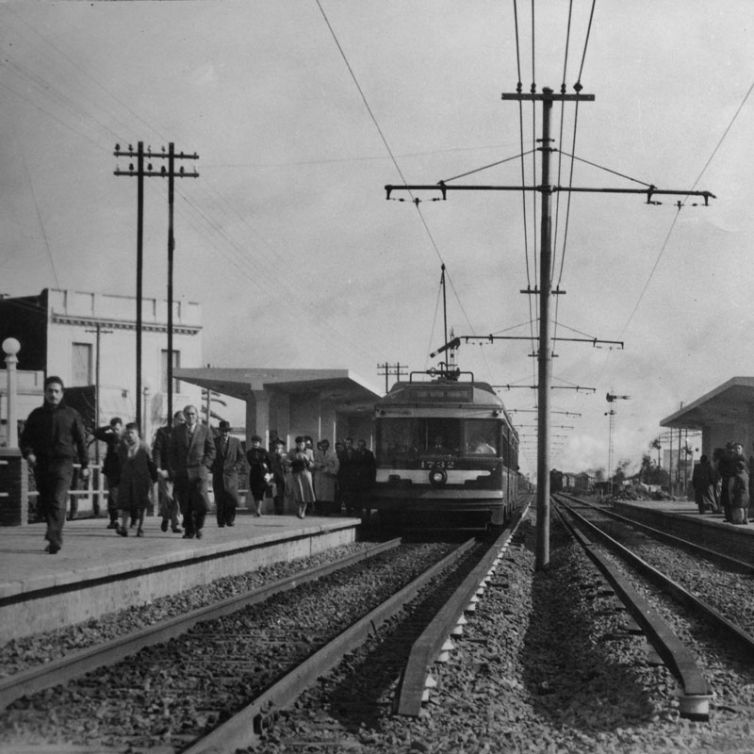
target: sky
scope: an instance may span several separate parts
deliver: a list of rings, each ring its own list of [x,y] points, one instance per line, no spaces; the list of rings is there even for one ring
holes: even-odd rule
[[[444,343],[441,265],[446,264],[447,325],[459,336],[528,336],[537,333],[538,299],[521,292],[538,286],[540,199],[532,192],[457,191],[436,202],[436,192],[399,193],[410,201],[385,201],[385,184],[431,184],[466,174],[457,185],[540,185],[542,106],[501,100],[521,79],[523,90],[581,86],[595,101],[552,106],[551,185],[712,191],[708,208],[681,193],[652,206],[637,194],[557,192],[553,199],[554,281],[563,292],[551,301],[555,336],[623,342],[623,347],[556,340],[553,364],[551,465],[566,471],[607,468],[609,438],[613,439],[613,465],[626,458],[635,469],[668,415],[734,376],[754,374],[754,348],[748,348],[752,302],[751,240],[754,236],[752,50],[754,2],[709,3],[698,0],[548,0],[532,2],[424,0],[269,0],[153,2],[0,2],[0,293],[34,295],[47,286],[135,296],[136,180],[113,174],[129,164],[112,153],[140,140],[157,151],[172,141],[178,151],[198,154],[198,177],[176,180],[174,293],[203,305],[205,362],[218,367],[347,368],[381,391],[380,363],[417,371],[438,365],[430,354]],[[498,390],[523,436],[522,471],[536,471],[536,343],[504,340],[464,342],[457,352],[459,366]],[[145,186],[145,296],[166,298],[167,187],[164,179],[150,178]],[[606,392],[630,397],[608,405]]]

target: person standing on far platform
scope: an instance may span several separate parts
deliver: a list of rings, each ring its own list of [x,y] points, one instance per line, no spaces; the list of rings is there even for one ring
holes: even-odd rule
[[[94,433],[95,439],[103,442],[107,445],[106,453],[102,467],[102,473],[107,478],[108,492],[108,509],[109,519],[108,529],[118,529],[118,487],[120,479],[120,463],[118,450],[123,434],[123,421],[118,417],[113,417],[108,425],[96,429]]]
[[[299,518],[304,518],[308,505],[314,503],[315,498],[312,480],[311,470],[313,466],[313,455],[306,445],[306,439],[302,436],[298,436],[295,441],[296,445],[295,449],[289,456],[292,489],[294,502],[297,507],[297,514]]]
[[[721,480],[720,501],[724,516],[724,520],[730,522],[730,516],[729,481],[735,473],[735,461],[733,448],[734,444],[729,442],[726,446],[722,454],[718,459],[717,469]]]
[[[700,514],[702,514],[707,510],[714,511],[716,507],[714,471],[706,455],[702,455],[699,462],[695,464],[692,476],[692,485],[694,490],[695,500]]]
[[[749,489],[749,476],[747,472],[747,462],[742,456],[735,461],[735,470],[733,475],[729,480],[729,491],[730,519],[731,523],[740,525],[748,523]]]
[[[317,449],[314,453],[314,489],[320,514],[327,515],[335,513],[335,508],[337,477],[340,463],[336,452],[330,448],[328,439],[322,439],[317,445]]]
[[[237,438],[230,436],[230,423],[222,419],[219,424],[219,436],[215,438],[215,458],[213,466],[213,488],[215,500],[217,522],[219,527],[234,526],[238,502],[238,473],[243,464],[243,454],[240,442]]]
[[[158,472],[158,493],[159,513],[161,517],[161,531],[166,532],[170,526],[173,533],[182,533],[179,518],[179,506],[174,493],[174,482],[170,479],[169,468],[169,454],[170,440],[174,427],[184,423],[184,416],[182,410],[174,413],[172,426],[166,425],[157,429],[152,446],[152,458]]]
[[[271,481],[272,467],[272,458],[262,445],[262,438],[254,434],[250,439],[251,446],[246,453],[246,459],[249,466],[249,493],[253,502],[253,514],[257,517],[261,517],[263,499]],[[284,479],[280,478],[281,492],[284,485]]]
[[[359,439],[357,443],[356,456],[356,461],[358,472],[358,489],[357,498],[359,507],[364,507],[367,502],[367,497],[375,481],[376,475],[376,462],[374,454],[367,446],[365,440]]]
[[[62,378],[51,376],[44,380],[44,404],[30,413],[21,435],[19,444],[23,455],[33,470],[38,493],[37,504],[39,514],[45,519],[47,526],[45,538],[48,542],[46,551],[53,555],[62,548],[62,531],[66,517],[67,501],[73,475],[74,460],[78,460],[81,465],[81,478],[85,480],[89,477],[85,430],[81,417],[77,411],[63,403],[64,389]]]
[[[275,513],[277,515],[283,515],[285,511],[286,477],[288,465],[288,461],[285,444],[281,439],[277,439],[273,446],[273,451],[270,457],[270,475],[271,473],[270,486],[271,486]]]
[[[124,438],[119,447],[119,455],[121,478],[118,497],[121,520],[121,524],[117,531],[120,536],[128,536],[127,522],[129,517],[138,524],[136,536],[142,537],[145,510],[149,502],[149,494],[158,477],[156,466],[153,461],[149,447],[140,437],[138,426],[133,422],[126,425]]]
[[[175,427],[171,435],[169,450],[169,473],[174,482],[174,491],[180,505],[185,532],[183,538],[201,538],[206,515],[209,509],[208,490],[209,477],[215,456],[215,447],[212,436],[208,427],[198,423],[198,409],[193,405],[187,405],[184,409],[185,423]]]

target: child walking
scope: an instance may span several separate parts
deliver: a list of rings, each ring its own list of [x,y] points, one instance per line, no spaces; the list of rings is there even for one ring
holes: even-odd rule
[[[157,468],[152,460],[149,446],[140,438],[138,426],[134,423],[127,423],[124,438],[119,448],[121,472],[118,500],[121,524],[117,531],[120,536],[128,536],[127,524],[129,515],[138,525],[136,536],[143,537],[143,523],[145,510],[149,500],[149,493],[153,483],[157,482]]]

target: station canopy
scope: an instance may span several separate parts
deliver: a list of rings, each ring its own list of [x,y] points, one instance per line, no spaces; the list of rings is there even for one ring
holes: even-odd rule
[[[754,415],[754,377],[733,377],[731,379],[660,421],[660,426],[674,428],[691,428],[700,429],[716,425],[736,423],[743,417]]]
[[[290,395],[312,393],[318,393],[322,399],[331,400],[342,410],[371,410],[380,395],[362,379],[348,369],[287,369],[265,368],[254,369],[205,367],[207,368],[175,368],[173,378],[245,401],[253,394],[260,391],[284,393]]]

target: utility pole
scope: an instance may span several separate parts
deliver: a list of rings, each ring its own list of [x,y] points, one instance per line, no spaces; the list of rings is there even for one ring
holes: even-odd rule
[[[149,146],[144,152],[143,142],[139,141],[135,152],[130,144],[127,150],[121,150],[119,144],[115,145],[114,157],[136,158],[136,169],[131,161],[128,170],[123,171],[118,168],[114,171],[115,176],[137,176],[137,275],[136,294],[137,300],[136,323],[136,402],[137,408],[136,423],[142,429],[142,410],[141,406],[142,386],[142,307],[143,293],[142,289],[143,269],[143,189],[145,177],[168,178],[168,275],[167,294],[168,298],[167,325],[167,379],[168,385],[167,418],[168,425],[172,425],[173,371],[173,263],[175,244],[173,226],[174,196],[174,178],[199,178],[198,171],[186,172],[182,165],[176,174],[175,167],[175,160],[198,160],[198,154],[175,153],[174,143],[170,141],[168,151],[163,146],[160,152],[153,152]],[[168,168],[163,164],[158,172],[149,161],[145,172],[144,165],[145,157],[149,160],[162,159],[168,161]]]
[[[88,329],[84,332],[91,333],[95,333],[95,346],[96,350],[95,363],[95,373],[94,420],[95,430],[99,428],[101,421],[100,416],[101,404],[100,397],[101,379],[100,375],[101,359],[101,334],[112,334],[114,330],[103,330],[100,322],[96,322],[94,330]],[[95,441],[95,459],[98,463],[100,458],[99,443]]]
[[[457,179],[441,180],[435,184],[421,184],[385,185],[386,197],[389,201],[393,191],[439,191],[442,200],[446,200],[449,191],[526,191],[539,192],[542,196],[541,212],[540,277],[539,291],[540,299],[539,335],[538,422],[539,429],[537,475],[537,528],[536,569],[541,570],[549,567],[550,509],[549,451],[549,431],[548,426],[551,355],[549,348],[549,298],[553,294],[550,276],[552,255],[550,230],[551,226],[550,198],[554,192],[587,192],[645,194],[649,203],[655,203],[653,197],[659,195],[702,196],[706,205],[713,195],[706,191],[660,190],[653,185],[644,189],[618,188],[597,188],[550,185],[550,154],[553,150],[550,144],[550,119],[553,102],[595,101],[594,95],[581,93],[581,84],[576,83],[576,94],[555,93],[549,88],[543,88],[541,93],[536,92],[533,84],[531,93],[522,93],[520,84],[516,93],[502,93],[502,100],[542,102],[543,118],[541,147],[542,155],[542,183],[538,186],[464,185],[450,182]]]
[[[389,392],[389,376],[395,376],[399,381],[401,376],[407,374],[407,365],[401,365],[399,362],[392,366],[387,362],[383,364],[378,364],[377,367],[378,370],[382,369],[383,371],[378,371],[378,376],[385,376],[385,393]]]

